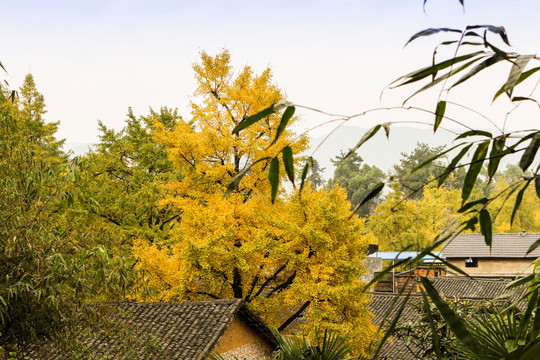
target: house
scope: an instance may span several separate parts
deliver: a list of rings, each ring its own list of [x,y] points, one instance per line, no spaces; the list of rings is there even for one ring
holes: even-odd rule
[[[102,359],[157,359],[198,360],[207,359],[210,354],[219,353],[226,359],[253,360],[266,359],[277,345],[276,339],[265,323],[249,309],[242,298],[210,301],[149,303],[133,302],[123,302],[112,304],[118,321],[128,325],[130,330],[129,335],[137,338],[136,346],[127,349],[125,344],[116,338],[104,335],[91,336],[83,340],[88,352],[83,358]],[[23,359],[41,359],[60,360],[78,358],[81,355],[66,354],[54,349],[44,357],[42,350],[34,349],[18,358]],[[128,337],[123,334],[122,339]]]
[[[452,300],[456,299],[471,304],[486,304],[490,301],[503,308],[515,302],[524,294],[525,288],[521,287],[517,293],[513,293],[506,297],[501,296],[508,294],[506,287],[512,280],[505,278],[472,278],[461,276],[443,276],[430,279],[433,285],[440,295]],[[373,293],[371,296],[370,311],[374,314],[373,323],[378,326],[386,327],[391,323],[400,307],[407,298],[403,295],[388,293]],[[406,360],[421,359],[421,349],[413,343],[407,343],[398,334],[390,337],[384,345],[378,359],[383,360]],[[423,300],[419,293],[410,295],[397,323],[397,328],[409,322],[416,322],[421,316],[417,304]],[[519,306],[520,310],[525,310]]]
[[[417,265],[413,268],[409,268],[408,264],[393,268],[391,273],[386,274],[374,285],[374,291],[379,292],[399,292],[404,286],[417,292],[417,281],[418,276],[438,277],[446,275],[446,267],[441,264],[444,259],[439,251],[435,251],[430,255],[423,255]],[[415,251],[387,252],[376,252],[369,254],[368,258],[371,268],[374,273],[369,280],[375,275],[383,269],[382,261],[391,262],[393,266],[396,262],[400,262],[418,257],[422,253]],[[371,264],[377,264],[377,267]]]
[[[533,261],[540,257],[540,247],[527,254],[529,247],[536,241],[540,239],[540,233],[524,233],[514,234],[493,234],[493,239],[491,248],[485,244],[484,237],[480,234],[461,234],[447,242],[443,247],[442,254],[450,264],[454,265],[468,274],[472,276],[513,276],[525,273],[529,273],[533,270],[531,265]]]

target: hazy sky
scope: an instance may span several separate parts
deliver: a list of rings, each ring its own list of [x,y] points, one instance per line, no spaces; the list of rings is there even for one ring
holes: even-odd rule
[[[333,112],[352,114],[379,106],[380,91],[390,82],[402,74],[429,64],[435,39],[424,39],[404,49],[403,45],[412,34],[425,28],[447,26],[460,28],[470,23],[504,25],[516,51],[533,53],[539,49],[540,27],[540,0],[467,0],[465,13],[456,0],[432,0],[427,3],[426,12],[422,12],[422,0],[230,1],[166,1],[118,0],[114,1],[44,0],[0,0],[0,22],[2,29],[0,59],[8,71],[7,79],[12,86],[19,86],[27,72],[34,74],[38,88],[45,96],[50,121],[61,120],[59,137],[78,142],[96,142],[98,118],[109,127],[121,128],[129,105],[138,114],[146,114],[149,107],[178,107],[185,118],[189,118],[190,95],[195,87],[191,66],[202,49],[214,55],[224,47],[231,51],[233,63],[237,66],[248,64],[259,70],[269,65],[273,69],[275,80],[293,102]],[[366,127],[377,121],[393,121],[418,116],[387,113],[357,120],[355,124]],[[413,88],[386,93],[382,101],[385,106],[398,104]],[[490,80],[497,74],[492,72],[479,79],[482,88],[489,87],[490,93],[480,99],[489,99],[498,86]],[[538,127],[539,122],[525,113],[514,121],[516,127]],[[299,112],[307,128],[321,119],[309,112]],[[463,91],[457,98],[465,102],[479,93]],[[478,127],[488,127],[470,115],[467,121]],[[481,108],[488,114],[500,114],[500,109]],[[434,107],[432,98],[424,100],[427,107]]]

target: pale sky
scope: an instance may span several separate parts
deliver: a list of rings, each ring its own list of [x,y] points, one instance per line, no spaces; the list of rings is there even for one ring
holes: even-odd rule
[[[430,64],[432,47],[445,38],[423,39],[403,48],[409,37],[416,32],[429,27],[448,27],[461,28],[468,24],[505,25],[515,52],[532,53],[539,50],[540,28],[540,0],[466,0],[465,13],[456,0],[432,0],[427,3],[426,12],[422,12],[422,0],[392,0],[220,1],[68,0],[0,0],[0,22],[2,29],[0,60],[8,71],[6,78],[12,86],[19,86],[28,71],[33,74],[39,90],[44,94],[48,109],[47,120],[61,122],[58,137],[73,142],[95,142],[98,134],[97,120],[117,129],[122,128],[129,105],[137,115],[148,114],[148,108],[177,107],[184,118],[190,119],[189,104],[195,84],[191,67],[201,50],[214,54],[225,48],[230,49],[234,66],[250,65],[259,71],[269,65],[273,70],[275,80],[293,102],[331,112],[351,114],[382,106],[398,105],[415,88],[386,92],[381,104],[378,98],[382,89],[398,76]],[[479,79],[476,90],[456,91],[457,99],[466,103],[474,98],[473,107],[481,100],[489,100],[499,86],[491,80],[498,72],[492,72]],[[531,105],[511,123],[514,128],[538,128],[538,109]],[[368,127],[379,121],[410,120],[418,116],[386,112],[380,115],[355,120],[354,125]],[[313,113],[300,111],[304,127],[312,126],[322,119]],[[499,118],[503,108],[480,106],[482,111]],[[476,128],[490,126],[465,113],[466,120]],[[434,109],[434,97],[426,97],[422,105]],[[487,94],[476,101],[479,89],[489,88]],[[505,98],[498,106],[509,106]]]

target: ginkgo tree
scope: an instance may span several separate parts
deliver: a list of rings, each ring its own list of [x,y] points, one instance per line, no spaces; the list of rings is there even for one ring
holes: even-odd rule
[[[241,297],[272,326],[284,331],[301,328],[308,334],[320,327],[334,328],[349,338],[371,338],[374,332],[366,305],[367,297],[361,290],[365,284],[359,280],[364,268],[362,264],[370,237],[365,234],[364,221],[356,217],[350,218],[350,206],[343,189],[317,190],[307,185],[301,193],[292,188],[288,193],[275,187],[283,173],[295,184],[298,158],[293,160],[292,153],[300,153],[307,148],[307,139],[292,132],[285,125],[295,123],[294,108],[284,108],[284,117],[267,110],[257,122],[246,128],[242,126],[250,116],[283,99],[284,95],[273,82],[270,68],[258,74],[248,65],[234,74],[228,50],[213,56],[202,51],[200,61],[193,66],[198,86],[195,94],[200,101],[192,104],[192,120],[179,122],[173,130],[156,123],[156,139],[166,147],[170,158],[184,177],[178,181],[169,181],[166,186],[167,194],[161,205],[174,207],[182,219],[172,231],[173,245],[160,247],[142,240],[135,244],[134,251],[139,266],[145,269],[157,300]],[[366,355],[368,341],[357,350]],[[302,314],[305,322],[296,321]]]

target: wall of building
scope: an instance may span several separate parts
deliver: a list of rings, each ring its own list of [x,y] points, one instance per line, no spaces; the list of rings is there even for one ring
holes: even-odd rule
[[[368,257],[362,261],[365,267],[365,272],[361,277],[362,281],[367,283],[371,281],[374,277],[374,273],[382,271],[382,260],[381,258],[373,257]]]
[[[271,353],[273,349],[269,343],[261,337],[250,327],[243,321],[237,317],[231,322],[231,323],[212,352],[216,352],[220,354],[227,360],[234,360],[235,356],[239,360],[265,360]]]
[[[523,273],[532,273],[532,259],[504,259],[482,258],[478,258],[478,267],[465,267],[465,259],[461,258],[462,259],[447,259],[447,261],[470,275],[491,275],[495,276],[512,275],[517,275]],[[457,275],[449,273],[448,275]]]

